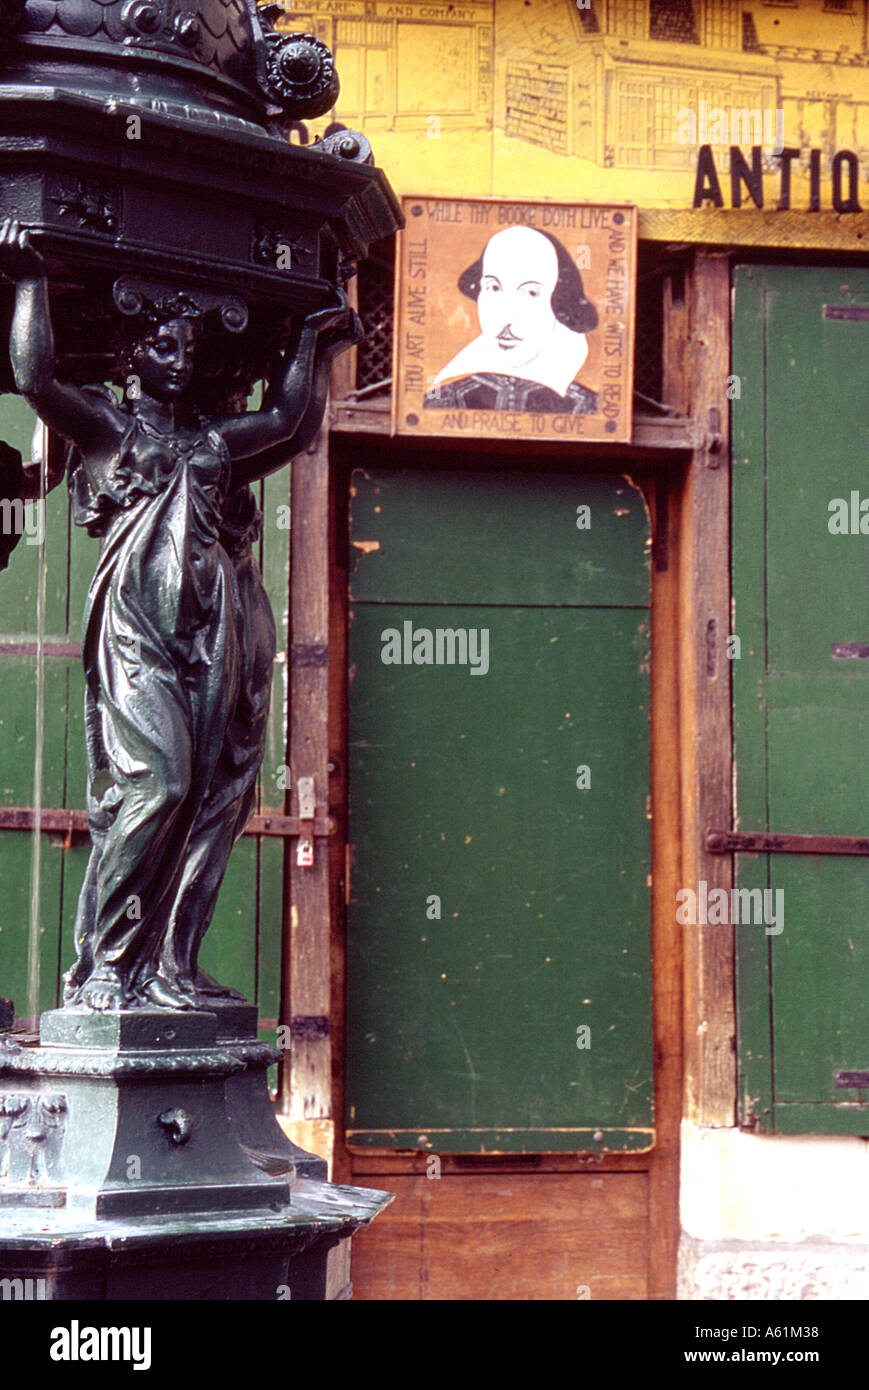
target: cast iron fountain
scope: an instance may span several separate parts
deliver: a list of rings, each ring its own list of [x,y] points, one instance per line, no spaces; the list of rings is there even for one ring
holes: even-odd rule
[[[79,903],[63,1005],[41,1016],[38,1044],[9,1029],[9,1010],[0,1017],[0,1276],[44,1280],[50,1298],[326,1298],[326,1253],[386,1205],[388,1194],[327,1184],[324,1162],[287,1142],[270,1108],[265,1072],[279,1054],[256,1035],[256,1009],[199,969],[198,956],[232,846],[250,817],[264,745],[275,628],[252,548],[261,522],[250,485],[310,444],[322,421],[331,361],[360,331],[343,291],[358,259],[400,224],[399,208],[362,135],[341,130],[309,148],[289,144],[286,123],[332,107],[338,84],[329,50],[312,35],[275,32],[248,0],[5,0],[0,15],[0,295],[0,390],[22,393],[53,434],[49,486],[67,476],[74,520],[102,541],[83,627],[91,858]],[[0,490],[8,496],[33,497],[34,479],[8,447],[0,458]],[[244,408],[257,381],[268,383],[260,409]]]

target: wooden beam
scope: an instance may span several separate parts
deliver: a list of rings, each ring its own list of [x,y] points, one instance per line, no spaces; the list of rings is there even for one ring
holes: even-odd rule
[[[685,552],[681,575],[681,676],[684,854],[682,886],[696,891],[700,881],[728,891],[732,885],[732,860],[710,852],[705,842],[706,827],[732,825],[731,681],[727,647],[730,624],[729,410],[726,389],[730,357],[730,285],[729,256],[698,251],[694,264],[690,343],[686,345],[691,371],[691,412],[703,434],[693,454],[684,502],[682,535]],[[685,965],[685,1118],[707,1125],[727,1127],[734,1125],[736,1097],[733,936],[731,927],[686,926],[682,928]]]
[[[357,387],[357,346],[353,347],[339,354],[334,363],[331,375],[331,396],[333,403],[342,400]],[[358,311],[358,277],[354,276],[347,286],[347,297],[351,308]]]
[[[698,427],[690,417],[634,415],[631,445],[648,449],[674,450],[694,448],[699,436]],[[341,433],[390,435],[390,397],[386,395],[369,400],[345,400],[334,402],[332,409],[332,430]],[[608,445],[599,441],[592,441],[582,446],[593,455],[627,447]],[[576,457],[577,441],[571,437],[571,458]],[[432,438],[432,443],[435,447],[443,441]]]
[[[692,404],[693,362],[693,341],[691,336],[692,280],[687,265],[672,268],[665,279],[663,289],[662,400],[676,412],[677,416],[690,416]]]
[[[323,428],[311,448],[293,460],[291,482],[290,583],[290,693],[289,756],[292,815],[300,816],[299,779],[313,778],[317,814],[328,813],[329,763],[327,737],[329,660],[328,477],[328,432]],[[282,1072],[280,1109],[292,1123],[331,1118],[330,949],[329,859],[326,840],[313,840],[313,862],[309,867],[298,863],[301,839],[290,843],[287,871],[288,899],[282,990],[282,1022],[290,1028],[291,1050]]]
[[[679,700],[679,547],[678,476],[663,477],[651,467],[642,481],[652,517],[654,544],[653,549],[651,623],[651,703],[652,961],[653,969],[656,1145],[650,1156],[648,1205],[649,1213],[649,1249],[648,1300],[675,1299],[679,1220],[679,1157],[682,1107],[682,939],[673,908],[682,873],[680,846],[682,829],[678,756],[680,715]]]

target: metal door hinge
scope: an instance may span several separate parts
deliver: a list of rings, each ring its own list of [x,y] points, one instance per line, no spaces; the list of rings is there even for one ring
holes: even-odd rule
[[[845,1089],[869,1089],[869,1070],[856,1070],[849,1071],[839,1070],[834,1073],[834,1083],[836,1088]]]
[[[804,835],[768,832],[723,831],[710,829],[706,831],[705,846],[708,853],[765,853],[853,855],[864,856],[869,854],[869,837],[855,837],[824,835]]]

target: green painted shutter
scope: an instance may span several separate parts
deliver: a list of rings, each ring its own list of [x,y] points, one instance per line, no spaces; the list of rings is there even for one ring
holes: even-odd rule
[[[642,497],[625,479],[558,475],[360,471],[353,475],[349,696],[351,896],[348,912],[348,1141],[351,1145],[459,1151],[558,1151],[650,1148],[653,1140],[649,894],[649,529]],[[389,631],[413,635],[420,662],[384,664]]]
[[[83,679],[79,657],[62,650],[78,644],[81,606],[89,577],[85,578],[87,537],[70,533],[66,489],[58,488],[47,499],[45,521],[46,578],[42,803],[45,808],[84,808]],[[72,920],[89,853],[81,843],[69,845],[61,835],[42,835],[38,896],[38,995],[30,1000],[28,987],[33,843],[32,833],[0,828],[0,992],[14,999],[19,1017],[53,1006],[58,1001],[61,969],[70,963]],[[3,806],[29,807],[34,803],[37,683],[37,599],[41,550],[35,535],[25,535],[12,553],[7,570],[0,574],[0,794]],[[5,396],[0,399],[0,436],[29,459],[36,417],[19,397]],[[73,608],[73,593],[81,595],[78,609]]]
[[[736,274],[733,369],[742,392],[733,405],[733,593],[741,656],[732,663],[738,828],[797,834],[869,836],[869,779],[865,766],[869,739],[869,660],[835,658],[834,644],[869,643],[869,535],[830,534],[830,501],[858,491],[869,500],[869,405],[867,399],[869,272],[855,269],[743,267]],[[778,854],[736,856],[738,885],[782,894],[783,923],[744,925],[736,931],[741,1120],[748,1125],[788,1132],[869,1133],[869,1092],[836,1087],[836,1071],[869,1070],[869,858]]]

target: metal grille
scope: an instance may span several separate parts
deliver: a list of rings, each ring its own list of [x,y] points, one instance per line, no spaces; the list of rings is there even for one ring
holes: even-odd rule
[[[578,7],[578,13],[584,32],[588,34],[596,34],[600,32],[600,26],[594,5],[593,0],[591,0],[583,7]]]
[[[641,399],[634,401],[634,409],[639,413],[647,413],[652,402],[660,402],[662,397],[662,343],[663,339],[662,282],[660,273],[654,270],[643,274],[642,266],[638,277],[636,315],[634,368],[634,389]]]
[[[357,348],[356,388],[352,394],[373,397],[391,388],[394,298],[394,267],[395,241],[394,237],[375,246],[360,267],[358,281],[358,309],[365,331],[365,337]]]
[[[653,39],[694,44],[699,43],[693,8],[691,0],[651,0],[649,37]]]
[[[760,52],[761,48],[759,43],[755,24],[753,16],[750,12],[743,12],[742,17],[742,47],[744,51],[751,52]]]

